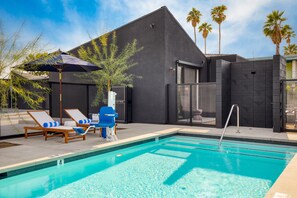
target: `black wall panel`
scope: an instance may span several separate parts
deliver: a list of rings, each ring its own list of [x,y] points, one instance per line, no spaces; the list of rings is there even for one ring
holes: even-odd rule
[[[216,80],[217,78],[216,85],[216,127],[221,128],[223,128],[227,119],[230,110],[231,105],[230,101],[231,89],[230,83],[231,85],[231,76],[230,78],[231,72],[231,63],[227,61],[223,60],[216,60]]]
[[[231,64],[231,104],[238,104],[240,108],[240,125],[244,126],[257,127],[272,128],[272,65],[272,61],[260,61],[240,62]],[[235,113],[231,120],[231,124],[236,126],[236,118]]]
[[[63,114],[63,118],[68,117],[66,113],[64,111],[65,108],[78,108],[83,114],[87,115],[88,111],[87,110],[88,105],[87,102],[87,86],[83,85],[79,85],[75,84],[76,85],[68,84],[63,84],[62,89],[62,94]],[[54,117],[59,117],[59,84],[55,83],[52,84],[51,106],[52,107],[51,111],[51,115]]]

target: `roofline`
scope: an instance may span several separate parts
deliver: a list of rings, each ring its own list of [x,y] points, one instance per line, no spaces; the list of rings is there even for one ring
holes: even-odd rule
[[[297,54],[292,54],[294,55],[283,55],[283,56],[287,61],[288,62],[292,61],[293,60],[297,60]],[[248,60],[272,60],[273,58],[273,56],[268,56],[264,57],[260,57],[252,58],[248,58]]]
[[[289,61],[297,60],[297,54],[293,54],[295,55],[286,55],[284,56],[288,62]]]
[[[247,60],[251,61],[264,60],[272,60],[273,58],[273,56],[268,56],[266,57],[262,57],[248,58]]]
[[[68,52],[72,51],[80,47],[85,45],[93,40],[97,39],[103,35],[106,34],[111,33],[125,27],[142,19],[155,13],[156,12],[160,11],[160,10],[165,8],[163,7],[167,8],[165,7],[167,6],[162,6],[162,7],[149,13],[142,16],[125,24],[103,34],[86,42],[78,46],[71,49],[72,50],[66,51]]]
[[[159,9],[164,9],[168,11],[168,12],[172,17],[181,29],[185,34],[192,42],[201,54],[205,60],[206,58],[205,54],[199,49],[199,48],[193,40],[181,25],[170,11],[166,6],[163,6]]]
[[[201,54],[203,57],[204,58],[206,59],[206,57],[203,53],[199,48],[188,34],[181,25],[170,11],[166,6],[163,6],[158,9],[151,12],[140,17],[125,24],[119,27],[108,32],[106,33],[110,33],[116,31],[129,25],[140,20],[157,12],[163,9],[167,11],[169,11],[168,12],[176,22],[178,25],[189,39],[190,39]],[[66,52],[70,52],[80,47],[85,45],[91,41],[97,39],[101,36],[103,35],[103,34],[99,36],[84,43],[76,47],[75,47],[68,51]]]
[[[208,58],[216,57],[225,56],[230,56],[234,55],[243,59],[248,59],[240,55],[236,54],[206,54],[204,55]]]

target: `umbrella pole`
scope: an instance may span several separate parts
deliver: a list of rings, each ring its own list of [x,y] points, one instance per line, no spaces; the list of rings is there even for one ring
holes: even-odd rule
[[[62,69],[58,69],[59,71],[59,76],[60,90],[60,96],[59,94],[60,98],[59,96],[60,100],[60,122],[62,126]]]

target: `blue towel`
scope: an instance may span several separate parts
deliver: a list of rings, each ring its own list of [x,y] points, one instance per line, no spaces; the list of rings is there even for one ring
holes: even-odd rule
[[[81,135],[85,133],[85,132],[82,127],[73,127],[73,128],[77,134]]]

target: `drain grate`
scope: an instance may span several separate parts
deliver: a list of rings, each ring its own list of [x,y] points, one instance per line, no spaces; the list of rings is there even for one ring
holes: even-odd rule
[[[20,145],[21,144],[17,144],[8,142],[0,142],[0,149],[3,148],[11,147]]]

